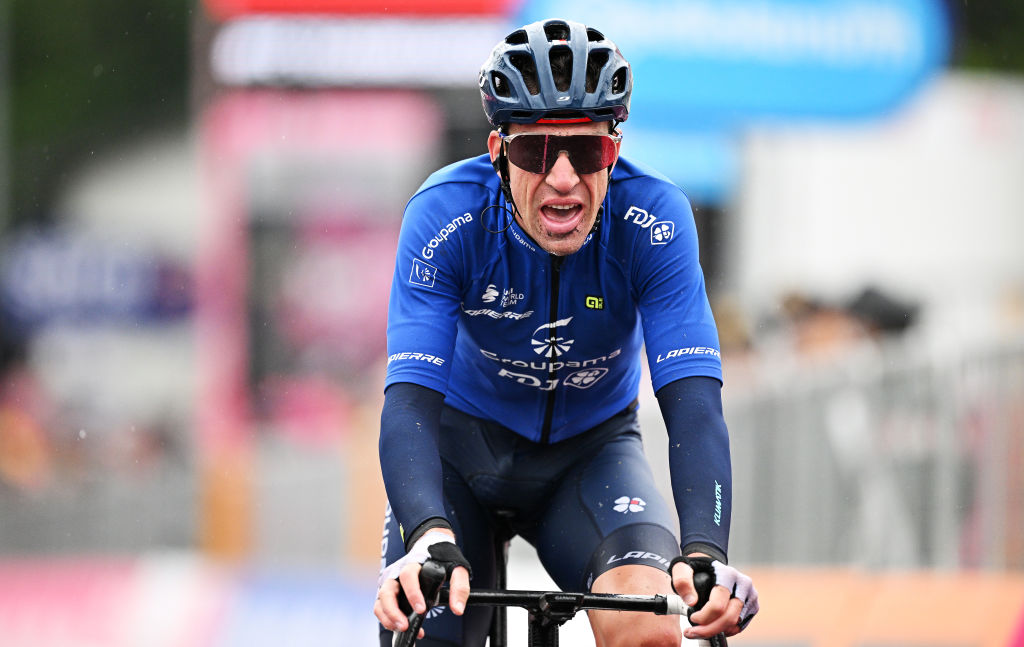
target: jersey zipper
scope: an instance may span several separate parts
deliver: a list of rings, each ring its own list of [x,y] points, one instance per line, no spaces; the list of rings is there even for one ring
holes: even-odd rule
[[[557,346],[557,329],[553,324],[549,330],[548,359],[549,368],[548,375],[548,384],[552,386],[547,392],[547,399],[541,437],[541,444],[549,444],[556,397],[557,377],[555,367],[555,354],[554,350]],[[558,319],[558,308],[560,277],[560,270],[565,257],[551,255],[551,270],[550,313],[550,323],[554,324]]]

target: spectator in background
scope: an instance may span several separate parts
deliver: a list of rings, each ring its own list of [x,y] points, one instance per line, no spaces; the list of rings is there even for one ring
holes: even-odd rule
[[[52,472],[50,450],[43,423],[46,412],[45,396],[35,377],[26,365],[24,347],[3,338],[0,330],[0,424],[0,482],[23,491],[42,489],[49,482]]]

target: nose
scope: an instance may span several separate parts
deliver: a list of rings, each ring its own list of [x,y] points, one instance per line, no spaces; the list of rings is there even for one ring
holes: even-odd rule
[[[575,185],[579,183],[580,179],[575,169],[572,165],[566,152],[560,152],[555,162],[546,175],[545,181],[557,191],[561,193],[568,193]]]

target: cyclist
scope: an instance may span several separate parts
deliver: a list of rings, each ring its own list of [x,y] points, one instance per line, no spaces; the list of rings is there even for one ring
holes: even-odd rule
[[[426,609],[415,575],[428,556],[443,562],[449,574],[451,608],[425,620],[425,645],[483,645],[492,610],[465,606],[471,574],[474,586],[494,586],[496,538],[525,537],[559,588],[643,595],[676,591],[691,605],[696,598],[691,579],[695,568],[715,575],[717,586],[687,637],[737,634],[758,610],[756,594],[749,578],[727,564],[732,469],[721,401],[721,363],[716,329],[705,291],[691,206],[682,191],[659,173],[621,157],[619,124],[629,117],[632,69],[613,43],[597,30],[565,19],[524,25],[497,44],[478,75],[483,107],[492,126],[486,154],[445,167],[430,176],[408,203],[401,232],[389,308],[386,391],[381,423],[380,460],[389,502],[385,523],[381,577],[375,607],[383,645],[409,626],[396,600],[400,585],[417,613]],[[668,432],[668,452],[679,537],[670,507],[658,493],[643,452],[636,413],[642,345]],[[590,613],[597,645],[679,645],[679,620],[644,613],[628,619],[609,611]]]

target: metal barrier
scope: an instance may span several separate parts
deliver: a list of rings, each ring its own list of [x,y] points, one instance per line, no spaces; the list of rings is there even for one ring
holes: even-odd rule
[[[744,562],[799,565],[853,564],[868,567],[910,567],[1024,569],[1024,339],[955,356],[922,354],[896,343],[819,368],[774,368],[774,379],[726,394],[725,406],[731,434],[734,477],[732,555],[742,555]]]
[[[157,549],[185,549],[195,546],[197,531],[198,486],[194,471],[182,465],[165,464],[134,476],[98,472],[70,481],[63,481],[38,492],[21,492],[6,488],[0,489],[0,554],[9,555],[58,554],[63,555],[98,554],[129,554]]]

